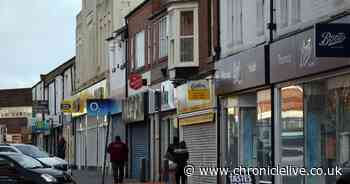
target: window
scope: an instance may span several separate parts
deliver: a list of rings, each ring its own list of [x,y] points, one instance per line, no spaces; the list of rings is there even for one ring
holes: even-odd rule
[[[134,47],[134,40],[132,36],[130,39],[130,54],[131,52],[130,57],[130,65],[132,71],[134,68],[134,52],[135,54]]]
[[[194,24],[193,20],[194,18],[193,11],[182,11],[180,17],[180,51],[181,55],[180,60],[182,62],[193,62],[194,33]]]
[[[7,147],[0,147],[0,152],[16,152],[13,148]]]
[[[256,14],[257,16],[256,18],[257,22],[257,36],[261,36],[264,35],[265,26],[264,21],[265,23],[265,0],[258,0],[256,1],[257,5],[257,12],[256,10],[257,14]]]
[[[13,163],[8,160],[4,158],[0,157],[0,170],[3,171],[8,171],[13,165]]]
[[[265,168],[271,165],[272,157],[272,152],[271,139],[272,135],[271,126],[271,90],[263,90],[253,93],[245,94],[238,96],[234,96],[223,99],[224,108],[222,109],[224,125],[223,127],[223,133],[221,138],[224,145],[222,149],[223,153],[223,165],[226,167],[234,168],[239,166]],[[257,176],[256,179],[262,183],[271,183],[273,177],[269,176]]]
[[[290,26],[288,25],[293,25],[299,22],[300,22],[300,13],[301,5],[300,0],[280,0],[280,28],[284,28]]]
[[[234,10],[232,19],[233,21],[233,41],[234,45],[237,45],[242,44],[243,30],[243,24],[242,26],[243,21],[242,0],[235,0],[233,4],[233,10]]]
[[[256,0],[252,1],[242,0],[221,0],[220,7],[220,39],[222,46],[221,57],[225,57],[230,55],[235,54],[242,50],[253,47],[262,43],[267,40],[267,24],[269,20],[269,16],[268,9],[270,1],[266,0]]]
[[[147,36],[148,34],[147,43],[148,47],[147,50],[148,48],[147,52],[147,56],[148,60],[147,58],[148,62],[146,63],[151,64],[152,62],[152,49],[151,51],[152,47],[152,26],[149,26],[148,28],[148,32]]]
[[[168,47],[169,73],[170,77],[173,76],[175,70],[172,70],[177,67],[197,67],[199,62],[199,58],[198,33],[198,5],[196,2],[192,2],[192,4],[179,4],[169,7],[169,10],[167,18],[167,26],[168,30],[167,33]]]
[[[136,68],[139,68],[144,66],[145,64],[145,32],[143,31],[136,34],[135,53],[135,62]]]
[[[280,18],[280,24],[282,28],[285,27],[289,26],[288,25],[288,14],[289,16],[288,9],[289,11],[288,4],[288,0],[281,0],[280,3],[280,13],[281,11]]]
[[[168,55],[167,42],[167,18],[165,17],[161,19],[159,23],[159,58],[166,57]]]

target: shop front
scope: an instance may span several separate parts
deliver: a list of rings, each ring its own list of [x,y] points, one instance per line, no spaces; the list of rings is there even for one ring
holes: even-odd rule
[[[179,137],[178,132],[178,128],[176,116],[176,107],[174,93],[174,86],[171,81],[165,81],[161,83],[161,93],[160,118],[159,116],[160,121],[158,129],[159,144],[157,154],[159,154],[158,158],[159,175],[162,181],[166,181],[168,178],[167,172],[168,170],[168,162],[165,157],[169,145],[173,143],[173,137]]]
[[[140,92],[142,93],[135,94],[129,97],[123,101],[123,120],[126,124],[126,138],[129,148],[129,156],[128,169],[129,177],[132,178],[137,179],[141,181],[145,181],[149,179],[150,173],[150,124],[148,116],[148,92]]]
[[[217,131],[215,119],[216,113],[214,102],[213,81],[212,79],[202,79],[204,80],[190,81],[176,88],[177,108],[177,118],[179,129],[180,141],[185,141],[189,154],[189,163],[196,167],[215,167],[217,162]],[[202,176],[195,172],[194,175],[188,178],[188,183],[216,183],[216,177],[210,176]]]
[[[322,48],[323,52],[320,57],[316,57],[315,52],[322,43],[314,39],[322,34],[320,31],[313,28],[306,31],[282,40],[276,42],[271,45],[270,56],[270,73],[271,80],[275,85],[274,91],[275,95],[275,103],[274,107],[275,111],[275,162],[279,163],[283,166],[292,165],[309,169],[316,167],[325,169],[339,167],[348,167],[350,159],[350,126],[349,122],[350,118],[350,59],[345,57],[341,51],[341,57],[334,55],[333,49],[341,49],[345,47],[342,41],[332,44],[328,44],[329,48]],[[333,175],[324,176],[290,176],[276,177],[275,183],[288,184],[300,183],[315,184],[331,184],[335,183],[337,176]],[[344,30],[340,27],[337,31],[348,33],[348,29]],[[327,51],[333,54],[332,57],[325,57]],[[330,34],[338,34],[331,30]]]
[[[220,110],[219,125],[220,153],[221,157],[220,162],[221,167],[235,168],[240,166],[265,168],[272,165],[272,147],[271,98],[271,90],[267,83],[267,79],[265,75],[265,57],[269,47],[263,45],[240,53],[236,55],[225,58],[217,62],[215,67],[216,71],[216,93],[219,97]],[[272,178],[268,176],[255,176],[256,183],[272,183]],[[219,183],[232,183],[232,177],[221,177]],[[253,183],[249,179],[247,183]]]
[[[103,80],[81,91],[73,96],[71,100],[72,102],[72,127],[71,127],[73,131],[72,144],[74,150],[73,153],[75,154],[74,159],[75,165],[79,168],[86,168],[95,169],[102,168],[104,156],[104,144],[100,144],[105,141],[107,130],[107,125],[105,117],[92,117],[88,116],[87,111],[87,99],[104,99],[107,97],[106,88],[106,80]]]

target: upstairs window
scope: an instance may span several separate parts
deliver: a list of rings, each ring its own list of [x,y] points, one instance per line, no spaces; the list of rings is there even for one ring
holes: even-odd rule
[[[277,3],[277,5],[279,8],[279,28],[285,28],[291,26],[300,22],[300,16],[301,12],[300,11],[301,7],[300,0],[280,0],[279,2],[279,6]]]
[[[168,12],[168,37],[168,59],[169,69],[180,67],[197,67],[199,62],[199,57],[198,34],[198,5],[195,1],[191,4],[188,3],[184,4],[177,4],[173,6],[169,7]]]
[[[159,23],[159,58],[162,58],[167,56],[168,55],[167,34],[167,18],[165,17],[161,19]]]
[[[252,1],[242,0],[220,0],[220,38],[222,51],[221,53],[221,57],[225,57],[239,52],[242,50],[253,47],[262,43],[267,40],[267,24],[269,21],[269,14],[268,9],[270,4],[268,0],[256,0]]]
[[[180,60],[182,62],[193,62],[194,56],[193,58],[194,42],[194,15],[193,11],[181,11],[180,16],[180,51],[181,55]]]
[[[135,61],[136,69],[143,67],[145,64],[145,35],[144,31],[137,33],[135,39]]]

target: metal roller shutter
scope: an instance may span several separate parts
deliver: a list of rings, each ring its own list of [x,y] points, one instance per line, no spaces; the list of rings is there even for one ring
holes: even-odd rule
[[[97,160],[97,130],[94,126],[94,128],[88,129],[87,132],[87,166],[96,166]]]
[[[132,125],[132,177],[135,178],[140,178],[141,172],[140,174],[141,169],[141,165],[140,164],[142,159],[146,159],[146,172],[149,172],[148,166],[149,152],[148,148],[149,144],[148,135],[148,130],[146,124],[142,123],[140,123]]]
[[[193,176],[189,177],[187,181],[191,184],[210,183],[216,183],[216,176],[200,176],[198,171],[198,167],[216,167],[217,156],[216,145],[216,128],[215,123],[203,123],[205,124],[200,124],[187,126],[183,126],[183,137],[185,141],[188,148],[189,154],[189,162],[197,169]]]

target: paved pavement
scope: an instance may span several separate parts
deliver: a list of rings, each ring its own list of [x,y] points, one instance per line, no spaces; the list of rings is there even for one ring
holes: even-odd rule
[[[97,171],[79,170],[74,170],[73,172],[73,176],[77,183],[78,184],[102,184],[102,171]],[[113,180],[111,175],[109,173],[105,178],[105,184],[113,184]],[[123,184],[140,184],[139,182],[128,179],[127,178]],[[162,183],[149,182],[147,183],[141,183],[144,184],[160,184]]]

